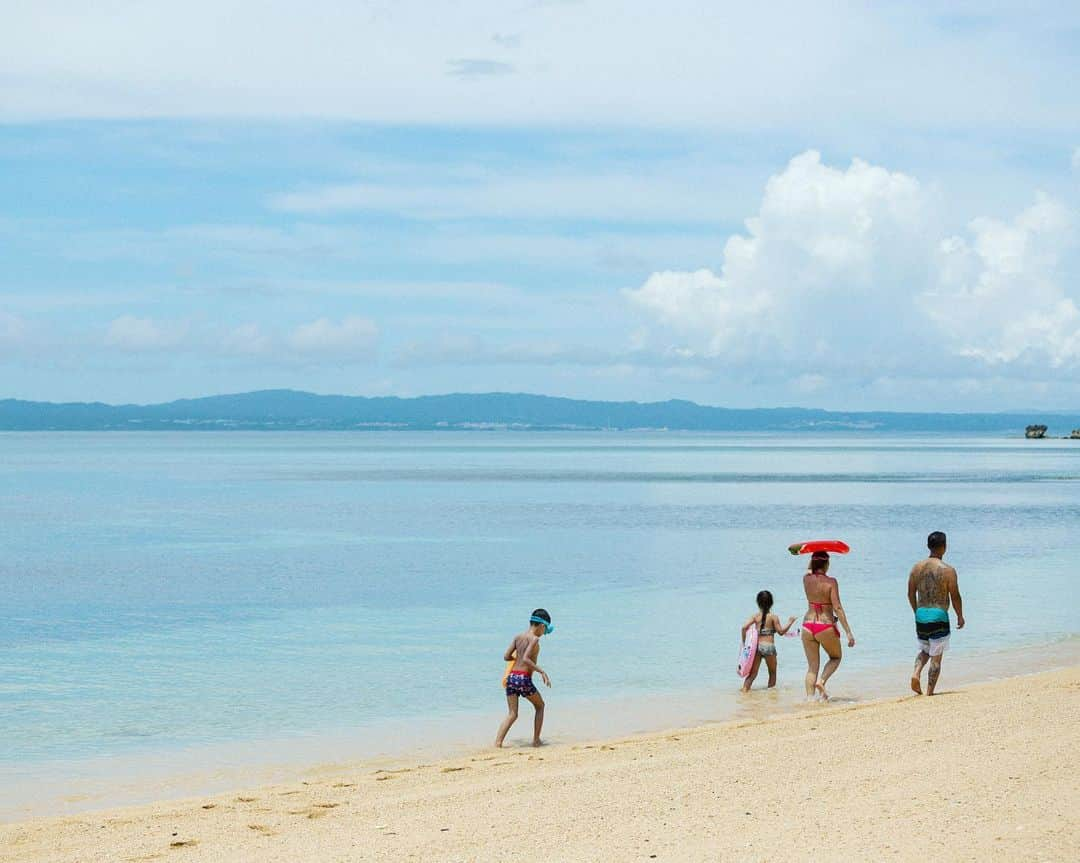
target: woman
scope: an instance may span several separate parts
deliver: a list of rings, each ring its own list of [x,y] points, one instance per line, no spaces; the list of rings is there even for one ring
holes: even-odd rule
[[[828,700],[825,684],[836,670],[841,662],[842,654],[839,631],[835,623],[838,619],[846,634],[849,647],[854,647],[855,640],[840,600],[837,580],[828,575],[830,560],[828,552],[815,552],[812,556],[809,570],[804,576],[804,588],[809,606],[802,625],[802,642],[806,654],[808,666],[805,682],[807,698],[812,697],[816,691],[822,700]],[[829,659],[819,675],[821,647],[828,655]]]

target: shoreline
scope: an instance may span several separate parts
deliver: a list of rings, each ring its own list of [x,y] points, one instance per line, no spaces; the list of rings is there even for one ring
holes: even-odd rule
[[[491,712],[452,714],[449,718],[414,717],[385,723],[376,730],[366,726],[349,734],[317,733],[308,737],[225,741],[194,748],[135,752],[93,759],[0,765],[0,825],[77,815],[223,793],[238,788],[292,782],[335,765],[391,770],[424,761],[433,762],[490,752],[489,740],[505,709],[501,697],[495,698]],[[693,693],[677,690],[622,697],[554,702],[550,707],[544,740],[560,748],[601,740],[660,734],[675,728],[717,727],[733,723],[772,721],[798,716],[809,707],[802,694],[801,675],[789,672],[776,689],[766,690],[761,676],[751,695],[741,694],[733,672],[730,685],[713,686]],[[831,707],[862,707],[907,697],[907,663],[842,670],[833,681]],[[953,652],[943,682],[948,687],[967,687],[1027,676],[1035,672],[1016,673],[1016,650]],[[1074,634],[1029,648],[1054,647],[1055,656],[1042,671],[1080,667],[1080,636]],[[526,706],[507,741],[523,743],[531,731],[531,709]]]
[[[858,859],[886,855],[896,859],[983,859],[1038,852],[1038,859],[1067,859],[1080,841],[1080,789],[1075,778],[1080,746],[1080,666],[959,688],[949,685],[933,699],[911,695],[864,703],[805,705],[801,712],[776,718],[746,720],[534,750],[518,746],[393,769],[346,763],[310,769],[303,779],[236,792],[0,826],[0,861],[152,859],[182,850],[184,860],[277,860],[372,859],[499,860],[531,835],[550,859],[723,859],[808,858],[806,817],[817,826],[832,812],[826,840],[831,852]]]

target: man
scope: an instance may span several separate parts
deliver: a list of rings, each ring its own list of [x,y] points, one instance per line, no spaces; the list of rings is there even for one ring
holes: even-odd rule
[[[950,629],[948,612],[951,600],[957,619],[957,628],[962,629],[965,624],[956,570],[943,561],[947,545],[946,534],[936,530],[928,536],[929,558],[916,564],[910,573],[908,587],[908,599],[915,616],[917,638],[919,649],[911,679],[911,689],[918,694],[922,694],[921,675],[923,669],[929,662],[927,695],[933,695],[940,675],[942,655],[949,643]]]

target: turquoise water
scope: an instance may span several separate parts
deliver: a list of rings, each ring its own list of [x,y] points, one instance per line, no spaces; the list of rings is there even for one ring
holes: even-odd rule
[[[606,698],[687,705],[686,720],[714,717],[701,693],[732,689],[739,625],[753,610],[756,590],[771,588],[781,614],[802,614],[801,562],[786,554],[789,542],[816,537],[843,537],[854,551],[833,566],[859,642],[848,654],[834,688],[853,687],[860,671],[906,664],[914,650],[905,578],[931,529],[947,530],[967,607],[968,627],[952,639],[957,656],[1062,638],[1077,632],[1077,526],[1080,522],[1080,445],[1073,442],[965,438],[597,433],[313,433],[3,434],[0,473],[0,764],[12,775],[86,759],[150,755],[240,741],[330,738],[356,741],[398,727],[401,746],[409,745],[409,721],[434,715],[464,741],[487,741],[503,708],[498,682],[504,646],[538,604],[551,610],[558,630],[543,642],[542,660],[553,677],[549,726],[558,736],[560,710]],[[799,685],[801,649],[782,643],[781,680]]]

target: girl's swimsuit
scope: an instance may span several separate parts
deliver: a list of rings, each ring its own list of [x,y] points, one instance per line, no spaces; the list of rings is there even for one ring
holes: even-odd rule
[[[537,688],[533,685],[531,672],[520,669],[513,669],[507,677],[505,691],[507,696],[514,695],[528,697],[537,693]]]
[[[757,652],[762,656],[774,656],[777,654],[775,644],[763,644],[759,642],[757,646]],[[759,629],[759,637],[775,636],[776,632],[775,628],[769,627]]]

